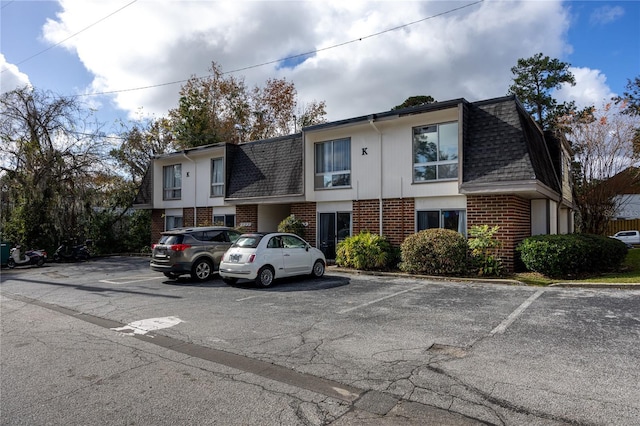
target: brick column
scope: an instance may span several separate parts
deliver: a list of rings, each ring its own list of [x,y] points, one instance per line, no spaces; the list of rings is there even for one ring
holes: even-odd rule
[[[306,203],[291,204],[291,214],[295,215],[296,218],[308,224],[305,230],[304,238],[309,244],[315,247],[317,242],[316,240],[317,232],[317,219],[316,203],[312,202]]]
[[[494,237],[503,244],[497,254],[502,258],[506,272],[513,272],[515,268],[516,248],[519,243],[531,235],[531,210],[530,201],[513,195],[468,195],[467,200],[467,225],[469,230],[474,225],[478,226],[487,225],[491,227],[498,225],[500,228]]]
[[[211,226],[213,219],[213,207],[198,207],[196,213],[197,216],[196,221],[197,226]]]
[[[375,199],[371,200],[363,200],[353,201],[352,224],[353,230],[353,234],[356,235],[364,231],[368,231],[375,234],[379,234],[379,200]]]
[[[242,232],[257,232],[258,222],[258,205],[238,205],[236,208],[236,225],[241,228]],[[241,226],[242,223],[250,223],[250,226]]]
[[[406,237],[415,233],[415,200],[412,198],[399,198],[395,199],[387,199],[383,200],[383,234],[393,246],[399,247]]]
[[[195,226],[194,210],[192,206],[187,208],[183,208],[183,226],[186,227],[190,227]]]
[[[164,223],[164,210],[160,209],[153,209],[151,213],[151,244],[154,244],[158,242],[164,229],[165,224]]]

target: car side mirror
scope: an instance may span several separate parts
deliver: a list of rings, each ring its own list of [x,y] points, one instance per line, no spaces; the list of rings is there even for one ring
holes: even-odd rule
[[[309,244],[308,246],[307,244],[305,248],[307,252],[308,252],[310,248]]]

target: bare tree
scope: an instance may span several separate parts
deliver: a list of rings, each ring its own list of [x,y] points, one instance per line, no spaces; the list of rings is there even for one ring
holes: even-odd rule
[[[79,236],[83,233],[85,213],[94,204],[88,200],[100,187],[100,168],[105,152],[102,137],[90,120],[90,110],[84,108],[73,98],[60,97],[48,92],[38,91],[28,86],[0,95],[0,151],[3,161],[0,167],[7,204],[3,208],[2,222],[5,237],[10,237],[17,242],[52,247],[62,235]]]
[[[640,155],[633,149],[633,141],[638,118],[623,113],[620,105],[604,104],[600,109],[594,109],[589,117],[583,115],[569,123],[570,133],[576,161],[574,170],[575,188],[575,200],[579,214],[579,222],[583,232],[601,234],[605,232],[607,224],[613,217],[623,199],[618,196],[624,194],[627,189],[638,181],[639,176],[634,171],[640,159]],[[625,171],[632,171],[621,174],[626,178],[611,179]]]

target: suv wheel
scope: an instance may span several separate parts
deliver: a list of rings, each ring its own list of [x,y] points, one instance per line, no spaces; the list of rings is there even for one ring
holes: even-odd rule
[[[204,281],[208,280],[211,276],[213,272],[213,265],[210,260],[204,259],[199,259],[193,264],[191,272],[191,277],[199,281]]]

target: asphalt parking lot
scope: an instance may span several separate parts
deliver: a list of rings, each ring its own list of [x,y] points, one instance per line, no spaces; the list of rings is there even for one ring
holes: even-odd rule
[[[352,275],[329,269],[323,279],[303,278],[278,282],[273,288],[262,289],[249,283],[228,287],[219,278],[202,284],[186,279],[172,281],[148,269],[148,260],[139,258],[110,258],[75,264],[49,264],[44,267],[2,272],[0,291],[3,310],[2,395],[16,395],[3,400],[3,425],[31,412],[16,401],[37,386],[37,381],[13,380],[19,365],[16,359],[26,356],[43,375],[51,376],[28,349],[34,341],[17,313],[35,310],[67,323],[48,335],[57,337],[61,348],[67,343],[79,344],[65,329],[83,328],[85,333],[97,333],[111,350],[137,344],[171,359],[186,357],[199,366],[197,383],[211,379],[212,372],[224,367],[226,386],[246,385],[247,376],[260,383],[260,389],[242,390],[252,404],[264,401],[264,393],[291,397],[278,412],[296,424],[353,424],[410,421],[419,425],[429,416],[442,415],[438,424],[640,424],[639,389],[640,292],[636,290],[554,289],[467,282],[450,282],[401,277]],[[83,388],[92,391],[107,383],[118,384],[122,376],[111,363],[108,375],[98,361]],[[205,416],[224,424],[254,424],[249,414],[236,422],[218,404]],[[126,365],[134,355],[126,351],[113,356]],[[188,381],[179,380],[181,392],[193,392]],[[131,397],[140,384],[134,384],[121,397]],[[53,405],[62,401],[53,394],[44,399]],[[143,425],[145,409],[138,408],[142,417],[130,417]],[[234,410],[250,410],[237,402]],[[108,414],[123,415],[115,406]],[[262,424],[289,423],[271,419]],[[221,396],[212,392],[212,399],[220,401]]]

